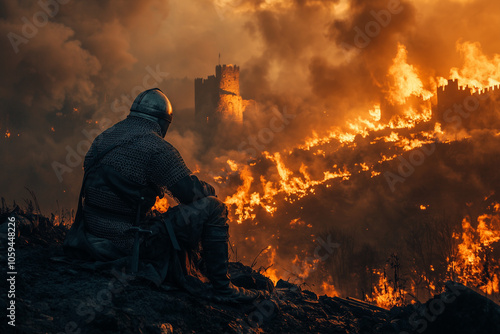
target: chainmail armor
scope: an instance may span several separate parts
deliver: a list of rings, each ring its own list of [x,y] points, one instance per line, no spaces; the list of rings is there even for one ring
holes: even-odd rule
[[[134,242],[134,238],[133,234],[126,234],[125,232],[133,226],[133,220],[127,221],[129,222],[123,221],[123,217],[114,217],[110,215],[99,215],[87,209],[84,209],[86,228],[87,226],[89,232],[97,237],[104,238],[111,240],[114,245],[115,246],[124,252],[130,254]]]
[[[109,147],[119,144],[95,164],[93,168],[98,168],[104,164],[112,167],[126,178],[145,186],[153,184],[166,191],[181,179],[191,174],[179,153],[173,146],[162,138],[160,126],[155,122],[142,118],[129,116],[128,118],[116,124],[99,135],[94,141],[85,158],[84,165],[85,171],[97,155]],[[85,221],[89,232],[97,236],[111,240],[115,245],[124,251],[129,252],[133,244],[133,235],[124,235],[123,232],[130,228],[135,217],[135,213],[131,207],[112,192],[93,188],[89,188],[85,193],[84,212]],[[98,214],[89,208],[95,208],[110,212],[110,215]],[[120,213],[123,217],[113,216],[113,212]],[[89,205],[86,211],[85,205]]]
[[[100,207],[103,205],[100,203],[106,203],[106,209],[111,212],[117,214],[133,216],[135,214],[135,210],[129,205],[127,205],[114,194],[113,192],[107,191],[92,187],[88,187],[86,190],[85,204],[95,207]]]

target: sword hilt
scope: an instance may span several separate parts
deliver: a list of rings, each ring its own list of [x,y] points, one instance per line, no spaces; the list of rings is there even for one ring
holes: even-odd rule
[[[127,230],[123,233],[129,234],[133,234],[131,233],[137,234],[141,234],[139,233],[146,234],[152,234],[152,232],[151,230],[143,229],[138,226],[132,226]]]

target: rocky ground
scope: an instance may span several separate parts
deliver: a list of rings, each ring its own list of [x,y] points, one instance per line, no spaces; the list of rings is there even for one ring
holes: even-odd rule
[[[250,288],[262,288],[270,291],[272,298],[249,305],[232,305],[216,303],[195,297],[182,291],[158,289],[135,279],[124,271],[102,272],[87,271],[75,266],[51,260],[51,258],[63,256],[61,245],[66,231],[65,226],[54,226],[51,219],[17,210],[0,215],[1,260],[3,271],[7,272],[7,247],[8,217],[16,217],[15,263],[17,274],[15,278],[15,328],[8,324],[9,318],[4,317],[0,325],[0,333],[203,333],[421,333],[500,333],[500,306],[460,284],[448,282],[445,291],[425,303],[386,310],[353,299],[321,296],[284,281],[274,286],[270,280],[240,263],[231,263],[231,276],[235,284]],[[0,297],[4,306],[12,299],[8,295],[10,285],[3,280]]]

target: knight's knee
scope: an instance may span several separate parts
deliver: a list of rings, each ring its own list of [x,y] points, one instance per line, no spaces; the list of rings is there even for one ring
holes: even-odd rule
[[[225,207],[225,203],[217,197],[213,196],[209,196],[205,198],[213,205],[216,206],[220,206]]]
[[[196,208],[200,210],[214,214],[226,214],[227,216],[227,208],[224,202],[214,196],[207,196],[209,197],[205,197],[200,200],[193,203]]]
[[[227,207],[225,203],[221,200],[219,198],[212,196],[210,196],[206,198],[208,198],[210,202],[211,211],[216,214],[221,215],[227,216]]]

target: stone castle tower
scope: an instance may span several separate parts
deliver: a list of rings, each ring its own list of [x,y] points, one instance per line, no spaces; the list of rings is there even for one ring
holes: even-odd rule
[[[228,64],[230,65],[216,65],[216,74],[210,76],[206,79],[198,78],[195,79],[195,116],[198,123],[215,124],[222,122],[227,122],[241,124],[243,123],[243,116],[247,101],[243,100],[240,95],[239,84],[239,66]]]

